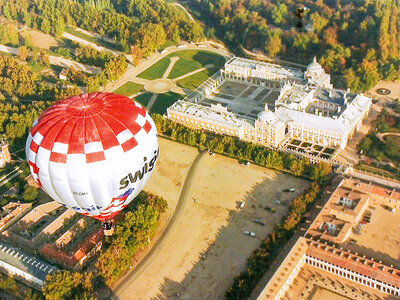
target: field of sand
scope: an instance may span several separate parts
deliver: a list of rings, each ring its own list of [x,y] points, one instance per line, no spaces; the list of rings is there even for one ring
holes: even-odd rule
[[[58,46],[58,43],[56,39],[50,35],[37,30],[29,30],[23,33],[24,34],[29,33],[32,44],[34,47],[38,47],[44,49],[49,49],[54,46]]]
[[[382,80],[378,82],[378,84],[369,90],[368,93],[375,97],[386,97],[377,93],[376,90],[380,88],[385,88],[390,90],[391,92],[388,96],[387,94],[388,97],[393,99],[398,98],[400,98],[400,83],[399,81],[395,82],[387,81],[382,81]]]
[[[116,296],[123,299],[222,299],[227,288],[231,285],[233,278],[244,269],[247,258],[287,212],[287,205],[310,184],[305,180],[252,165],[245,167],[236,160],[217,155],[211,157],[206,153],[198,154],[197,149],[160,139],[160,158],[156,170],[145,189],[162,196],[170,202],[170,209],[174,209],[180,190],[180,185],[188,174],[180,197],[180,201],[169,226],[165,231],[157,244],[152,251],[124,282],[115,289]],[[276,213],[265,211],[264,206],[276,207]],[[243,234],[245,230],[255,232],[256,237],[250,237]],[[247,205],[240,211],[237,206],[239,201],[244,201]],[[288,188],[296,188],[296,193],[286,193],[281,191]],[[286,205],[274,205],[273,200],[278,198]],[[264,226],[254,223],[253,218],[265,223]],[[189,163],[194,160],[193,164],[188,169]]]

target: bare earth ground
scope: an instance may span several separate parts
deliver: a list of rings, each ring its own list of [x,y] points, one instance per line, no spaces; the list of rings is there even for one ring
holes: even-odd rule
[[[29,30],[27,31],[30,35],[31,39],[33,46],[34,46],[45,49],[50,49],[50,47],[59,45],[56,39],[50,35],[36,30]]]
[[[160,155],[153,173],[144,189],[146,191],[163,197],[168,203],[168,209],[161,217],[159,228],[152,240],[150,245],[136,254],[132,262],[132,266],[134,269],[149,252],[155,244],[162,234],[170,219],[174,211],[178,201],[182,184],[187,171],[193,161],[198,154],[198,150],[195,148],[171,141],[163,138],[159,138],[159,143]],[[116,286],[125,278],[122,278],[114,284]]]
[[[226,290],[232,283],[233,278],[244,268],[248,257],[287,212],[287,205],[273,205],[273,199],[280,198],[283,203],[288,203],[310,184],[305,180],[252,165],[247,167],[240,164],[236,160],[216,155],[212,157],[202,154],[186,183],[182,207],[161,243],[156,245],[157,255],[150,257],[145,266],[123,286],[116,290],[116,296],[120,299],[178,299],[222,299]],[[178,184],[178,179],[182,180],[188,164],[194,158],[194,153],[180,150],[183,146],[170,141],[160,139],[161,151],[165,155],[160,157],[156,172],[145,190],[165,197],[170,203],[170,209],[176,204]],[[246,206],[242,211],[238,211],[237,206],[238,201],[246,201]],[[257,233],[255,238],[243,235],[244,229]],[[296,193],[280,193],[284,188],[296,188]],[[263,207],[268,205],[277,209],[276,213],[267,212]],[[267,225],[263,226],[251,222],[255,217]],[[200,258],[205,253],[205,259]],[[174,190],[170,188],[174,183]]]
[[[375,97],[386,97],[376,93],[377,88],[378,89],[381,88],[385,88],[390,90],[392,92],[388,95],[387,96],[393,99],[398,98],[400,98],[400,81],[395,82],[385,81],[379,81],[379,83],[368,91],[368,93]]]

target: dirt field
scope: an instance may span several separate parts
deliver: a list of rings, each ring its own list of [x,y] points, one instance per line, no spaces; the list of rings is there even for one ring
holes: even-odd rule
[[[175,208],[178,200],[182,184],[187,170],[191,163],[199,153],[196,148],[188,146],[165,139],[161,138],[159,140],[160,155],[156,165],[156,168],[149,181],[145,186],[144,190],[161,196],[168,201],[169,207],[166,215],[170,215]]]
[[[333,292],[323,288],[319,287],[316,291],[312,297],[312,300],[318,300],[322,299],[327,300],[347,300],[352,298],[345,297]]]
[[[380,81],[379,82],[379,83],[368,91],[368,93],[375,97],[386,97],[376,93],[377,88],[378,89],[381,88],[385,88],[390,90],[392,92],[388,95],[387,96],[393,99],[398,98],[400,98],[400,82]]]
[[[30,31],[25,31],[30,34],[32,45],[41,48],[46,49],[50,49],[50,47],[59,45],[56,39],[50,35],[39,31],[33,30],[28,30]]]
[[[244,268],[246,260],[252,251],[259,246],[261,239],[265,237],[287,212],[288,203],[310,184],[305,180],[252,165],[247,167],[238,163],[236,160],[216,155],[212,157],[206,154],[200,154],[191,168],[183,190],[180,204],[175,212],[174,219],[155,249],[155,253],[150,253],[143,264],[138,268],[124,285],[117,288],[116,295],[121,299],[222,299],[226,290],[231,284],[233,278]],[[160,146],[161,155],[156,171],[145,190],[164,196],[170,203],[170,208],[176,203],[179,187],[187,170],[188,163],[196,156],[197,150],[161,139]],[[256,232],[256,237],[250,237],[243,234],[244,230]],[[237,205],[240,200],[247,204],[242,211],[238,210]],[[285,193],[281,191],[287,188],[296,188],[296,193]],[[264,206],[275,207],[277,212],[272,213],[265,210]],[[286,205],[274,205],[273,200],[278,198]],[[255,218],[263,222],[265,226],[253,223]]]

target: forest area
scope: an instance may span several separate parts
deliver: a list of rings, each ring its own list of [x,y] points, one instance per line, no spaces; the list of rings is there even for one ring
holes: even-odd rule
[[[286,0],[186,0],[184,2],[195,16],[205,24],[207,38],[217,38],[223,41],[238,55],[245,56],[244,49],[250,50],[257,49],[262,51],[272,58],[277,57],[285,60],[307,64],[311,61],[314,55],[328,73],[332,74],[334,86],[341,88],[347,87],[356,92],[369,90],[381,79],[393,81],[400,78],[400,29],[399,14],[400,2],[393,0],[359,0],[355,1],[341,0],[304,0],[298,1]]]
[[[66,27],[78,27],[113,39],[118,44],[121,51],[129,53],[131,46],[139,46],[149,51],[157,50],[160,41],[166,42],[168,40],[178,42],[182,40],[194,41],[203,36],[203,29],[200,23],[190,20],[185,11],[164,0],[82,0],[74,1],[52,0],[35,0],[31,1],[21,0],[0,0],[1,14],[8,19],[17,20],[31,28],[35,28],[58,37],[62,35]]]

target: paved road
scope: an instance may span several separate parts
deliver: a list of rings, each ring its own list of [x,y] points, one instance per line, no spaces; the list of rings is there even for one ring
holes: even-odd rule
[[[185,179],[182,185],[178,202],[173,214],[168,223],[162,235],[147,255],[123,281],[114,289],[114,295],[111,299],[128,299],[130,294],[132,297],[131,285],[134,285],[137,280],[140,280],[140,276],[145,272],[147,267],[152,264],[154,258],[165,248],[170,235],[174,233],[179,226],[184,215],[183,213],[188,202],[188,198],[187,196],[193,181],[193,174],[195,170],[205,153],[198,154],[187,171]]]
[[[53,56],[50,55],[49,58],[50,64],[55,65],[57,65],[66,68],[73,66],[78,70],[93,74],[98,74],[101,72],[101,68],[100,68],[93,66],[85,65],[81,63],[61,57]],[[18,55],[19,51],[17,48],[5,46],[6,45],[0,45],[0,51],[1,51],[15,55]]]

